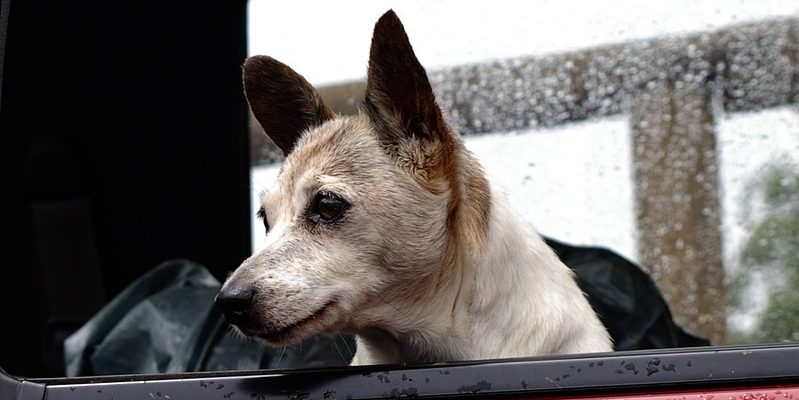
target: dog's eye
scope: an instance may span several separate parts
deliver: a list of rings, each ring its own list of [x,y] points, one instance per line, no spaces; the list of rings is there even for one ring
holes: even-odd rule
[[[336,221],[342,216],[349,206],[349,204],[337,195],[327,192],[319,192],[315,197],[312,206],[310,218],[315,222],[321,222],[328,223]]]
[[[258,218],[262,220],[264,225],[265,231],[267,234],[269,230],[269,226],[268,221],[266,217],[265,211],[263,207],[261,207],[256,214]]]

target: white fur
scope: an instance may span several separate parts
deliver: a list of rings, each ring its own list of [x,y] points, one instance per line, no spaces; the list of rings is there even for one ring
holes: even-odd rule
[[[459,285],[420,306],[429,318],[414,323],[402,332],[367,331],[357,337],[358,349],[351,365],[395,363],[414,358],[420,354],[433,354],[438,361],[519,357],[537,355],[601,352],[612,351],[611,343],[607,333],[576,284],[571,270],[563,264],[535,231],[522,218],[515,214],[498,190],[493,190],[489,235],[489,244],[486,252],[478,256],[474,263],[462,265]]]
[[[565,266],[525,220],[513,212],[501,191],[491,187],[484,244],[478,248],[463,247],[470,241],[460,240],[451,270],[439,281],[446,246],[454,231],[446,229],[448,191],[434,196],[400,168],[382,150],[363,117],[337,119],[305,134],[298,149],[285,163],[276,187],[262,199],[271,226],[266,246],[243,263],[223,286],[247,284],[258,288],[257,315],[261,327],[287,327],[305,319],[333,300],[335,306],[275,345],[293,344],[319,332],[355,332],[358,346],[353,365],[411,362],[431,362],[611,351],[609,336],[574,280],[573,272]],[[303,221],[308,202],[318,190],[331,190],[347,197],[353,203],[347,217],[335,230],[323,234],[309,232]],[[369,169],[366,173],[332,174],[337,157]],[[469,151],[460,148],[473,171],[483,173]],[[316,142],[337,144],[325,150],[313,150]],[[260,337],[263,329],[251,327],[243,333]],[[361,150],[344,156],[343,146],[356,146]],[[388,257],[387,265],[381,266],[379,260]]]
[[[609,336],[578,287],[571,272],[527,223],[513,212],[499,189],[490,188],[481,167],[444,119],[396,15],[389,10],[375,25],[364,111],[353,117],[334,116],[308,82],[291,69],[269,57],[254,57],[245,62],[245,90],[257,119],[288,155],[275,188],[262,198],[262,208],[269,226],[265,248],[243,262],[224,284],[218,299],[242,333],[260,337],[277,346],[296,343],[321,332],[355,332],[359,346],[352,364],[413,363],[612,351]],[[317,201],[332,194],[346,203],[346,211],[327,221],[319,220]],[[245,307],[232,310],[232,299],[242,300],[241,294],[250,294]]]

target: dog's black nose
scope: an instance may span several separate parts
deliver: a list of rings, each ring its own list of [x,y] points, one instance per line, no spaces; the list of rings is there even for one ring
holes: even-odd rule
[[[221,310],[228,322],[235,324],[245,320],[251,308],[255,291],[251,288],[247,287],[238,287],[223,288],[217,295],[215,301],[216,306]]]

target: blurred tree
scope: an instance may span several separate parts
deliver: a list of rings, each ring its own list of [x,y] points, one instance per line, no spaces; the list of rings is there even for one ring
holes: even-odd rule
[[[788,162],[783,162],[767,167],[764,178],[753,183],[750,187],[745,206],[750,214],[755,206],[762,206],[763,212],[762,217],[755,225],[741,251],[740,270],[730,284],[731,302],[732,308],[745,309],[747,305],[745,299],[755,283],[754,276],[759,275],[764,285],[767,296],[765,308],[759,313],[754,329],[750,332],[739,332],[736,341],[749,342],[771,342],[789,340],[799,340],[799,166]],[[752,201],[755,197],[759,198],[762,202]]]

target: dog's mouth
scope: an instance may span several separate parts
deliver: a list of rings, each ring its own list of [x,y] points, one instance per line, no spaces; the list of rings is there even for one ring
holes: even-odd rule
[[[336,322],[336,317],[340,309],[339,303],[332,299],[316,311],[301,319],[281,327],[269,329],[263,329],[254,334],[270,343],[278,345],[289,345],[326,330]]]

